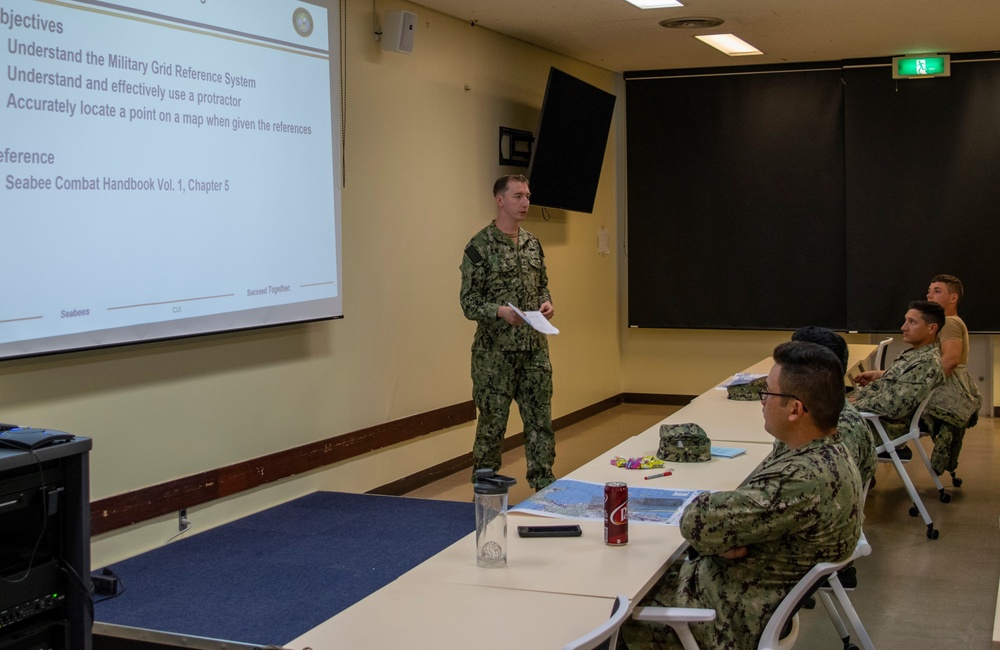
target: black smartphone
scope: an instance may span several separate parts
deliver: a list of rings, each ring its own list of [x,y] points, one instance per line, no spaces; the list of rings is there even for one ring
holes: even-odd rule
[[[518,526],[517,528],[519,537],[578,537],[582,535],[582,531],[579,525],[556,525],[540,526]]]

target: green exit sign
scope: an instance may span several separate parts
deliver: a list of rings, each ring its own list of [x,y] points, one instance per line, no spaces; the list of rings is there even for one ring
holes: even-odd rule
[[[893,78],[923,78],[939,76],[950,76],[950,55],[929,55],[903,56],[893,58]]]

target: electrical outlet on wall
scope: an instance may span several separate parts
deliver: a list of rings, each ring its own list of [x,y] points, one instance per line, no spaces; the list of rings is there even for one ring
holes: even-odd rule
[[[183,532],[189,529],[192,525],[190,521],[187,516],[187,509],[183,509],[179,511],[178,523],[179,531]]]

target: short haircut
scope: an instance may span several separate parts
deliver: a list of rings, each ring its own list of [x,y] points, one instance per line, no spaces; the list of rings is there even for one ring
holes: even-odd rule
[[[512,175],[506,175],[499,178],[495,181],[493,189],[493,196],[499,196],[506,191],[510,182],[522,182],[529,185],[528,177],[520,174],[514,174]]]
[[[843,372],[846,372],[849,361],[849,352],[847,343],[839,334],[827,328],[815,326],[808,326],[797,329],[792,335],[791,340],[815,343],[828,349],[836,355],[840,360],[843,367]]]
[[[909,303],[908,310],[916,310],[920,312],[925,323],[929,324],[936,324],[939,332],[945,323],[945,316],[944,309],[936,303],[924,300],[917,300]]]
[[[800,341],[791,341],[778,345],[774,350],[773,361],[781,367],[779,378],[779,392],[793,394],[802,402],[818,426],[825,430],[836,429],[840,414],[844,407],[845,395],[842,364],[835,354],[828,349],[815,343]]]
[[[943,274],[935,275],[931,280],[931,283],[942,283],[947,286],[949,293],[957,294],[960,302],[964,295],[964,288],[961,281],[955,276]]]

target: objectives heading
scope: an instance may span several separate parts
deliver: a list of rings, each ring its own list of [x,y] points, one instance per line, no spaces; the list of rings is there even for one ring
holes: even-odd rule
[[[9,30],[20,28],[63,34],[63,23],[58,21],[47,20],[38,14],[33,14],[29,15],[16,13],[12,11],[8,11],[4,8],[0,6],[0,26],[5,27]]]

